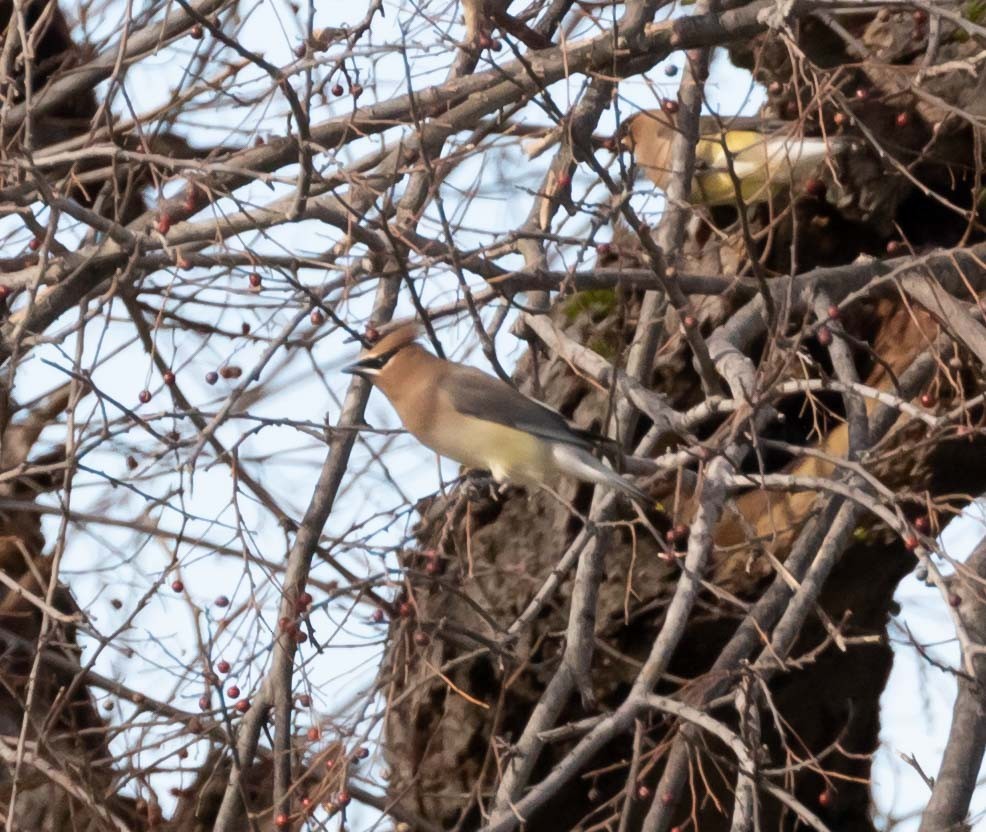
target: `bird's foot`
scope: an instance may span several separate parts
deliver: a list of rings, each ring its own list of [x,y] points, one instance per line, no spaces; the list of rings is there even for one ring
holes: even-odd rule
[[[489,472],[472,470],[466,473],[462,485],[463,494],[468,501],[476,503],[490,500],[497,503],[500,498],[497,482]]]

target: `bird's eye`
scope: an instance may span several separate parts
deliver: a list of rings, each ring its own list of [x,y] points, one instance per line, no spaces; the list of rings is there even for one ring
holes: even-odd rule
[[[399,350],[399,347],[378,356],[369,357],[362,359],[359,363],[360,366],[366,369],[378,370],[382,369]]]

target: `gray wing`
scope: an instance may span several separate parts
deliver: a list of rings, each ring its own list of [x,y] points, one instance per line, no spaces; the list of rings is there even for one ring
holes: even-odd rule
[[[439,382],[439,386],[449,398],[456,410],[464,414],[528,432],[536,436],[589,448],[593,447],[591,434],[571,427],[563,416],[555,410],[522,394],[506,383],[475,368],[459,366],[454,373],[449,373]]]
[[[720,121],[723,129],[742,130],[750,130],[770,134],[785,129],[791,130],[792,123],[773,118],[762,118],[758,116],[746,116],[740,115],[715,117],[710,115],[702,115],[700,119],[700,127],[699,132],[703,135],[714,135],[720,132]]]

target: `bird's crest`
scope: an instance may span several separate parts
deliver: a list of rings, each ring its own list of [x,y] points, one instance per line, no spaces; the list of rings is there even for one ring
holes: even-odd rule
[[[384,336],[368,350],[361,354],[356,362],[343,369],[344,372],[361,376],[370,379],[377,377],[393,356],[417,339],[420,333],[420,326],[416,323],[412,323],[401,326]]]
[[[363,356],[370,357],[381,356],[395,351],[415,341],[421,335],[422,327],[417,321],[403,325],[381,337]]]

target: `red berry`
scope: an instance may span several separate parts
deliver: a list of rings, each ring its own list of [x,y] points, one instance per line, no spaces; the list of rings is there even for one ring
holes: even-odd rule
[[[430,643],[430,639],[428,635],[424,632],[418,629],[414,634],[414,641],[417,645],[422,647],[426,646]]]
[[[177,755],[179,759],[186,759],[188,756],[188,751],[186,748],[182,748],[177,751]]]
[[[223,659],[216,663],[216,671],[222,674],[226,674],[230,672],[231,666],[229,662]]]
[[[497,52],[501,51],[502,47],[501,41],[497,38],[493,38],[490,47],[492,51]]]
[[[646,785],[642,784],[638,786],[636,793],[639,800],[646,800],[650,798],[651,794],[651,791]]]
[[[669,114],[676,114],[679,110],[679,104],[676,100],[670,99],[664,99],[662,102],[662,107],[663,111]]]
[[[312,703],[311,695],[305,694],[300,694],[297,698],[299,705],[303,707],[310,707]]]
[[[557,179],[557,188],[560,189],[568,188],[571,184],[571,177],[566,173],[560,173]]]
[[[29,242],[28,246],[31,251],[37,251],[41,247],[42,241],[39,237],[33,237]]]
[[[927,20],[927,14],[925,10],[921,9],[915,9],[912,16],[915,23],[919,25],[924,24]]]
[[[217,383],[219,377],[218,373],[214,371],[210,371],[205,375],[205,380],[209,385],[213,385]]]
[[[138,396],[139,401],[144,404],[148,403],[151,399],[151,394],[149,390],[145,389],[141,390]]]
[[[340,83],[337,83],[332,86],[331,91],[334,96],[339,97],[343,95],[345,91],[343,87]]]
[[[174,580],[171,585],[172,590],[177,593],[183,592],[185,587],[181,580]]]
[[[204,34],[203,28],[201,24],[195,23],[192,27],[190,31],[190,36],[194,39],[199,40],[203,38]]]
[[[481,32],[478,37],[477,41],[480,49],[489,49],[492,45],[492,39],[488,33]]]
[[[820,345],[827,346],[832,343],[832,335],[831,331],[828,327],[823,325],[817,330],[817,339]]]
[[[401,617],[405,618],[410,617],[413,613],[413,606],[410,602],[406,601],[400,604],[398,608],[398,612]]]
[[[209,710],[211,704],[210,699],[208,695],[202,695],[198,701],[199,708],[204,711]]]
[[[139,465],[139,464],[135,457],[131,455],[126,457],[126,463],[128,470],[135,470]]]
[[[833,304],[828,307],[827,314],[830,320],[838,320],[840,316],[840,310],[838,306]]]
[[[339,792],[334,801],[340,808],[347,806],[351,802],[351,798],[348,792],[344,790]]]
[[[308,591],[302,591],[297,598],[297,605],[301,610],[305,609],[311,605],[313,601],[313,597]]]
[[[380,608],[376,608],[371,617],[372,623],[379,623],[383,622],[384,618],[384,611]]]
[[[805,193],[814,198],[823,200],[827,192],[827,185],[820,179],[812,177],[807,180],[805,184]]]
[[[833,117],[833,121],[838,127],[848,122],[848,116],[842,112],[836,112]]]
[[[919,543],[918,539],[912,536],[908,536],[904,542],[905,548],[910,551],[915,551],[918,547]]]
[[[262,278],[258,273],[254,272],[249,274],[248,278],[250,286],[254,288],[259,288],[262,283]]]
[[[228,606],[230,602],[229,598],[225,595],[221,595],[215,599],[214,604],[218,607],[223,608]]]
[[[242,370],[240,367],[233,365],[226,365],[220,369],[220,375],[226,379],[234,379],[239,378],[242,374]]]
[[[319,326],[323,324],[325,320],[324,314],[318,309],[313,309],[310,314],[310,321],[313,326]]]
[[[308,740],[313,742],[319,740],[321,736],[320,728],[313,726],[307,730],[307,736]]]
[[[295,53],[296,57],[300,59],[305,57],[306,51],[306,44],[300,43],[295,49]]]
[[[257,135],[254,140],[254,146],[257,147],[263,146],[266,142],[263,136]]]
[[[768,93],[773,96],[779,96],[783,91],[783,85],[779,80],[774,80],[769,84],[768,89]]]
[[[280,618],[278,624],[279,630],[282,632],[289,632],[294,628],[294,624],[293,620],[285,616]]]
[[[961,598],[956,594],[951,594],[948,600],[950,605],[955,608],[959,607],[961,604]]]
[[[293,638],[296,643],[299,644],[306,642],[308,638],[307,634],[303,630],[299,629],[295,629],[293,633]]]
[[[276,816],[275,821],[275,825],[278,827],[285,827],[289,825],[290,821],[289,816],[283,813],[281,813]]]
[[[610,243],[601,243],[596,246],[596,251],[598,256],[603,257],[607,257],[611,255],[612,251],[612,247]]]
[[[0,285],[0,300],[4,300],[12,294],[13,290],[8,286],[4,285]]]
[[[369,750],[365,747],[360,746],[356,749],[354,753],[354,758],[361,760],[366,759],[369,755]]]
[[[858,87],[855,92],[855,96],[858,100],[863,101],[867,100],[870,94],[869,89],[865,87]]]
[[[250,706],[249,700],[245,699],[242,699],[235,703],[235,709],[240,713],[245,713],[249,710]]]
[[[361,95],[363,91],[363,86],[357,83],[355,83],[350,86],[350,93],[355,100]]]
[[[906,112],[902,112],[897,114],[895,121],[897,127],[902,128],[907,127],[910,122],[910,115]]]
[[[251,325],[247,322],[243,322],[241,325],[241,335],[249,335],[251,331]]]
[[[233,685],[228,688],[227,692],[227,696],[232,699],[237,699],[240,695],[240,690],[237,685]]]
[[[174,385],[176,378],[174,372],[168,369],[163,375],[163,379],[165,384],[170,385]]]
[[[155,227],[158,232],[162,234],[167,234],[170,229],[172,222],[170,215],[165,212],[158,217]]]
[[[920,516],[914,520],[914,525],[917,531],[922,534],[927,534],[930,529],[930,520],[928,516]]]
[[[689,314],[684,316],[683,320],[683,324],[686,329],[690,329],[694,328],[697,324],[697,319],[692,315]]]

